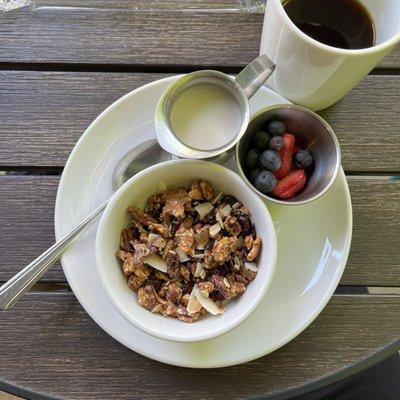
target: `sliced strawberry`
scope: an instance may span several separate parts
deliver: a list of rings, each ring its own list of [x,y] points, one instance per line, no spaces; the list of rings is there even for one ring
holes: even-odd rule
[[[301,147],[295,144],[293,148],[292,155],[294,155],[301,150]]]
[[[277,179],[282,179],[290,173],[292,169],[292,161],[293,149],[295,145],[295,136],[289,133],[284,133],[283,137],[284,143],[284,147],[278,152],[280,156],[281,160],[281,167],[277,170],[276,170],[274,174]]]
[[[283,199],[288,199],[293,197],[300,191],[304,188],[307,179],[305,171],[303,169],[299,169],[292,172],[278,183],[272,193],[277,197]]]

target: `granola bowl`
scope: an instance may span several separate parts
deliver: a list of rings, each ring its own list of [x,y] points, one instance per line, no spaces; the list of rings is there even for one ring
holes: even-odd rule
[[[219,336],[235,328],[256,309],[269,287],[276,265],[277,244],[274,225],[266,205],[246,184],[237,174],[224,167],[210,162],[193,160],[176,160],[159,164],[142,171],[123,185],[113,197],[103,214],[97,232],[95,253],[98,272],[105,290],[118,312],[129,322],[144,332],[161,339],[179,342],[191,342],[202,341]],[[185,206],[186,215],[179,223],[179,229],[171,234],[171,229],[175,215],[162,217],[168,210],[168,194],[185,187],[191,204]],[[150,199],[154,199],[154,195],[167,197],[160,219],[170,221],[169,231],[164,232],[162,227],[153,216],[155,210],[148,210]],[[231,230],[234,224],[229,224],[245,212],[251,217],[252,227],[246,238],[244,228],[240,238],[239,233]],[[191,231],[195,235],[192,251],[188,258],[180,249],[186,250],[186,240]],[[198,246],[198,232],[207,230],[209,237],[206,245]],[[227,253],[219,253],[221,242],[235,242]],[[211,195],[201,186],[194,182],[207,183],[215,192]],[[210,207],[214,208],[205,217],[199,209]],[[218,228],[218,222],[208,220],[213,212],[223,229]],[[131,261],[133,255],[140,264],[139,269]],[[227,206],[228,199],[236,198],[236,203]],[[212,263],[208,260],[204,260],[204,254],[211,254]],[[146,258],[140,259],[142,250],[147,251]],[[170,287],[178,290],[178,298],[173,290],[168,291]],[[179,246],[168,251],[169,244]],[[176,265],[170,262],[173,257],[178,260]],[[229,273],[222,270],[227,266],[231,269]],[[258,239],[263,246],[255,247]],[[176,205],[178,200],[172,199],[171,204]],[[218,268],[218,272],[210,272],[214,268]],[[210,300],[217,296],[215,304]],[[225,219],[221,222],[220,211]],[[208,285],[212,286],[207,294]],[[209,308],[210,301],[214,305]],[[153,257],[158,258],[150,262]]]

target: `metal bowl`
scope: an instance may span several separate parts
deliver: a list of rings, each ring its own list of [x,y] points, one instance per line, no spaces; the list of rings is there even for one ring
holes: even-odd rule
[[[245,133],[236,147],[236,159],[239,171],[246,183],[261,197],[277,204],[290,205],[296,205],[305,204],[315,200],[327,192],[335,181],[339,171],[341,163],[341,154],[339,144],[333,130],[327,122],[315,113],[305,108],[296,105],[286,104],[282,104],[265,108],[254,114]],[[253,135],[264,127],[268,121],[277,120],[284,122],[286,126],[287,131],[295,135],[297,144],[301,147],[310,149],[313,157],[313,164],[309,173],[306,186],[300,193],[291,199],[281,200],[271,196],[259,192],[247,178],[244,171],[244,158],[247,151],[250,150],[250,142]]]

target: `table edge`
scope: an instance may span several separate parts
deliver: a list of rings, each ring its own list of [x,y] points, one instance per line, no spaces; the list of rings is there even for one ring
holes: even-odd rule
[[[348,378],[373,366],[383,361],[397,352],[400,351],[400,338],[387,345],[380,350],[361,360],[349,366],[311,382],[286,391],[280,391],[274,394],[268,395],[260,395],[249,397],[247,399],[262,400],[283,400],[287,399],[314,391],[344,379]],[[21,397],[28,400],[60,400],[58,398],[35,392],[14,385],[6,382],[0,379],[0,390],[4,391],[10,394]]]

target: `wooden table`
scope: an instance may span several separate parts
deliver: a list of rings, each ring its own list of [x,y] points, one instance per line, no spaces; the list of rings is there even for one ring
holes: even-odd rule
[[[349,181],[354,209],[354,235],[350,258],[339,288],[326,308],[313,324],[295,340],[272,354],[244,365],[216,370],[193,370],[173,367],[155,362],[126,349],[102,331],[85,313],[68,287],[60,265],[52,269],[12,310],[0,313],[0,389],[34,399],[62,398],[67,399],[193,399],[242,398],[260,395],[285,398],[346,376],[379,361],[399,349],[400,279],[400,49],[390,55],[342,101],[321,113],[333,126],[339,138],[343,153],[343,164]],[[208,67],[234,73],[257,56],[263,16],[259,13],[146,12],[64,11],[33,12],[25,9],[0,15],[0,234],[0,281],[4,282],[49,246],[54,241],[53,218],[55,196],[61,172],[71,150],[90,122],[107,106],[124,94],[144,84],[168,75]]]

